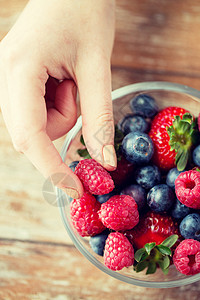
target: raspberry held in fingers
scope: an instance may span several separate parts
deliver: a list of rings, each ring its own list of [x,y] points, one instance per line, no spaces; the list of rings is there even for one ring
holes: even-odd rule
[[[75,169],[75,173],[79,178],[82,182],[86,191],[88,191],[93,194],[97,195],[101,195],[106,194],[110,192],[114,189],[114,183],[109,173],[97,162],[93,159],[84,159],[86,160],[81,160]]]

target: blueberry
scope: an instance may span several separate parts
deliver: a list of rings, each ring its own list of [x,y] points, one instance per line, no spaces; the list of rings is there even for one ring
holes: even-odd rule
[[[199,167],[200,167],[200,145],[198,145],[193,151],[192,155],[194,164]]]
[[[146,192],[144,188],[143,188],[139,185],[135,184],[131,184],[123,189],[120,193],[122,195],[128,195],[132,197],[134,199],[138,206],[138,210],[140,210],[145,206],[146,202]]]
[[[103,203],[107,202],[112,196],[116,195],[115,191],[111,191],[110,193],[102,195],[97,195],[95,196],[96,200],[102,204]]]
[[[120,129],[125,135],[133,131],[148,132],[150,127],[149,121],[148,123],[142,116],[136,115],[126,115],[118,124],[118,125]]]
[[[79,161],[74,161],[69,164],[69,168],[74,172],[77,165],[78,165]]]
[[[190,213],[191,209],[183,204],[177,199],[176,200],[176,201],[173,207],[172,208],[171,212],[171,216],[177,219],[182,219],[187,215]]]
[[[130,133],[125,136],[122,142],[122,152],[127,160],[132,163],[139,164],[144,164],[149,162],[153,155],[154,151],[153,143],[151,139],[148,135],[148,134],[136,131]]]
[[[150,189],[150,190],[147,195],[147,203],[148,205],[151,209],[152,210],[159,213],[163,213],[168,211],[171,208],[175,201],[175,195],[173,191],[168,185],[164,184],[159,184]]]
[[[130,105],[133,112],[147,118],[151,118],[155,116],[155,115],[158,111],[158,107],[154,98],[146,94],[141,94],[137,96],[130,100]]]
[[[175,189],[175,181],[179,174],[185,171],[180,171],[176,168],[172,168],[167,174],[166,179],[166,184],[173,189]]]
[[[104,249],[105,247],[105,243],[108,236],[109,232],[110,231],[106,230],[101,233],[92,237],[90,237],[89,243],[93,251],[97,254],[101,256],[103,256]]]
[[[181,235],[186,239],[194,239],[200,241],[200,214],[194,213],[190,214],[188,214],[181,222],[179,227]]]
[[[153,165],[147,165],[138,168],[135,173],[135,178],[136,182],[144,188],[147,189],[149,189],[158,184],[161,182],[161,174],[157,166]]]

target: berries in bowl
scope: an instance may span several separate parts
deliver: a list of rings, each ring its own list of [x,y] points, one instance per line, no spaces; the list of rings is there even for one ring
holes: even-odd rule
[[[118,279],[131,284],[147,287],[175,287],[195,282],[200,280],[199,247],[199,225],[193,231],[188,224],[191,218],[195,224],[199,224],[200,207],[200,185],[199,181],[200,173],[199,167],[196,163],[199,152],[193,153],[200,143],[197,118],[200,111],[200,92],[182,85],[164,82],[145,82],[124,87],[112,92],[113,106],[116,127],[115,134],[115,147],[118,159],[118,165],[117,170],[108,172],[91,158],[85,146],[81,131],[81,117],[67,136],[61,154],[64,161],[69,164],[76,160],[75,172],[82,181],[85,188],[84,199],[73,200],[68,198],[61,190],[57,189],[60,211],[66,229],[74,244],[87,259],[104,272]],[[186,251],[191,244],[193,251]],[[187,234],[183,234],[185,223]],[[185,218],[192,214],[198,215],[191,217]],[[148,124],[145,129],[141,124]],[[184,258],[185,264],[180,265]],[[184,255],[180,254],[183,248]]]

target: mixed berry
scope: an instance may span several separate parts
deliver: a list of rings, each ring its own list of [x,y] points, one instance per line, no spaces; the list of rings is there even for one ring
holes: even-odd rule
[[[200,134],[197,121],[191,113],[182,107],[167,107],[159,111],[157,104],[154,98],[146,94],[141,94],[130,100],[131,113],[118,122],[115,129],[115,147],[118,159],[117,170],[108,172],[97,162],[91,158],[86,148],[77,150],[81,159],[70,164],[71,168],[83,183],[85,192],[82,198],[72,200],[70,204],[70,212],[72,224],[81,237],[90,236],[89,244],[94,252],[104,258],[104,263],[109,269],[117,271],[127,267],[132,267],[135,272],[146,270],[146,274],[154,274],[157,268],[161,269],[164,274],[168,273],[169,267],[173,264],[180,273],[187,275],[200,274]],[[80,141],[84,145],[83,136]]]

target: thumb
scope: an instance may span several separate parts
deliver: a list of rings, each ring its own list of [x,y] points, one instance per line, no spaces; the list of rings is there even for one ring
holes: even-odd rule
[[[76,74],[78,87],[80,96],[82,119],[82,127],[85,144],[91,156],[108,170],[115,170],[117,162],[114,146],[114,125],[111,92],[111,79],[110,62],[105,59],[92,59],[91,56],[88,64],[88,60],[84,63],[83,59]]]

